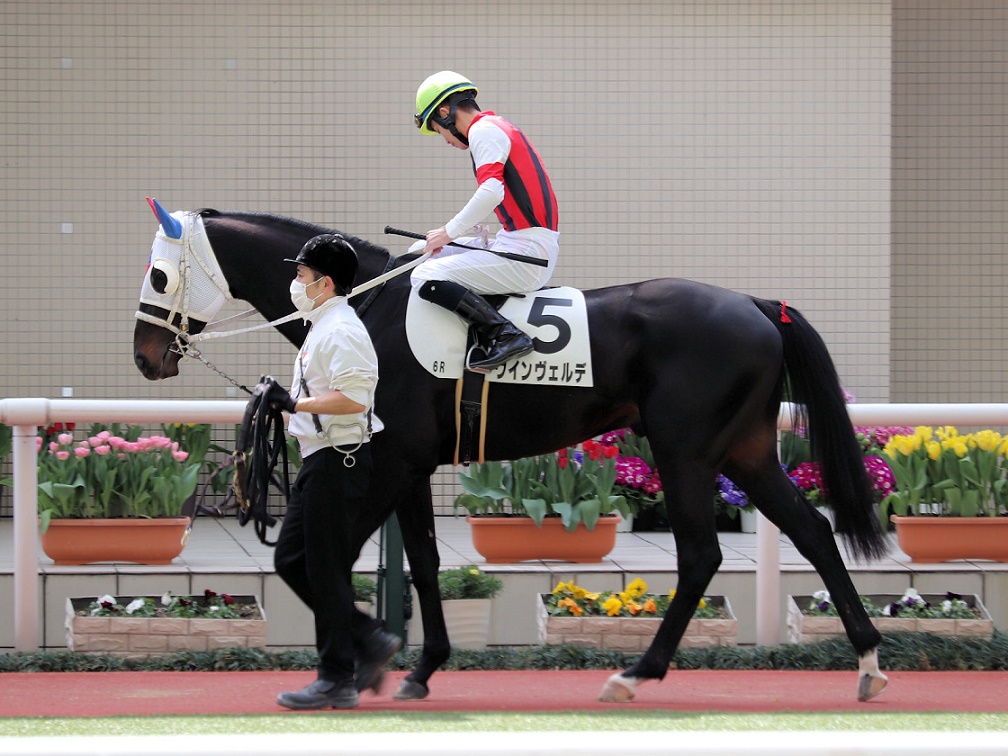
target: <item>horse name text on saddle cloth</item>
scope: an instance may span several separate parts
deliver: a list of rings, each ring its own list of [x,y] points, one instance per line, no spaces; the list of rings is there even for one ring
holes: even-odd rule
[[[534,339],[535,350],[524,357],[513,360],[491,371],[486,377],[492,382],[543,385],[592,387],[593,383],[591,355],[586,311],[583,293],[571,287],[555,287],[509,298],[499,311]],[[423,300],[413,290],[408,303],[406,322],[407,337],[414,356],[427,371],[439,378],[456,379],[463,375],[468,325],[458,316]]]

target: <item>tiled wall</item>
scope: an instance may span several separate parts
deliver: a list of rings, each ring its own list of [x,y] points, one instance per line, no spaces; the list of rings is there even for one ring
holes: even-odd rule
[[[132,365],[131,339],[139,285],[156,224],[143,199],[154,194],[171,209],[207,207],[270,211],[331,225],[376,242],[406,247],[381,233],[386,223],[422,231],[444,223],[467,199],[474,186],[468,159],[412,127],[416,86],[427,74],[447,67],[463,72],[481,87],[480,104],[515,120],[534,139],[550,169],[561,208],[562,257],[554,282],[590,287],[660,276],[688,277],[775,298],[803,310],[823,333],[847,386],[863,401],[889,400],[890,8],[883,0],[799,1],[533,2],[529,0],[466,3],[202,2],[147,3],[7,1],[2,6],[3,103],[0,127],[5,176],[0,185],[0,242],[6,269],[0,287],[4,331],[0,394],[58,397],[65,386],[79,398],[223,398],[229,386],[197,364],[184,364],[181,377],[153,385]],[[275,334],[262,332],[208,347],[211,360],[245,382],[264,372],[288,375],[292,349]]]
[[[892,398],[899,401],[920,402],[964,401],[1005,402],[1008,373],[1008,245],[1008,4],[998,0],[928,2],[897,0],[893,4],[893,55]]]

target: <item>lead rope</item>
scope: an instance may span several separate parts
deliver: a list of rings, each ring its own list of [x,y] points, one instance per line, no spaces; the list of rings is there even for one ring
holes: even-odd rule
[[[271,485],[283,495],[285,508],[290,496],[289,461],[281,411],[270,407],[264,400],[265,378],[261,377],[247,405],[233,457],[235,466],[233,487],[239,508],[238,515],[239,524],[243,526],[252,518],[256,534],[263,545],[274,546],[276,542],[268,540],[266,536],[267,528],[274,526],[278,520],[268,512],[267,505]],[[273,473],[281,457],[283,463],[281,479]]]

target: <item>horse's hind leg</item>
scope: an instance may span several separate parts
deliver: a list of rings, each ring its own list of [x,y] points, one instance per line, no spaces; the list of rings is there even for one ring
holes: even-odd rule
[[[812,565],[821,578],[841,618],[847,635],[859,657],[858,701],[865,701],[881,693],[887,685],[887,678],[878,668],[877,650],[882,636],[871,623],[839,552],[828,521],[812,507],[788,478],[775,458],[763,464],[758,470],[747,471],[729,464],[724,473],[745,491],[754,505],[790,539],[798,550]]]
[[[610,677],[600,693],[600,700],[610,702],[626,702],[634,697],[637,685],[646,680],[660,680],[664,678],[673,655],[699,602],[720,565],[722,557],[717,536],[713,506],[714,471],[693,461],[687,464],[675,464],[675,459],[661,456],[656,448],[658,469],[670,471],[670,475],[662,475],[670,524],[676,541],[679,578],[675,595],[650,646],[640,660],[627,669]]]

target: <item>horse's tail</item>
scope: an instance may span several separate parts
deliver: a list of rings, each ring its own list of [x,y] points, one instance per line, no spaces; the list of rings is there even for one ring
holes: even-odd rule
[[[781,303],[753,298],[755,304],[777,327],[782,336],[788,398],[799,406],[798,423],[807,429],[813,459],[820,464],[825,497],[834,510],[837,532],[841,534],[855,557],[863,559],[878,558],[886,553],[886,542],[873,501],[871,482],[864,466],[862,451],[856,439],[835,365],[820,335],[800,313]]]

